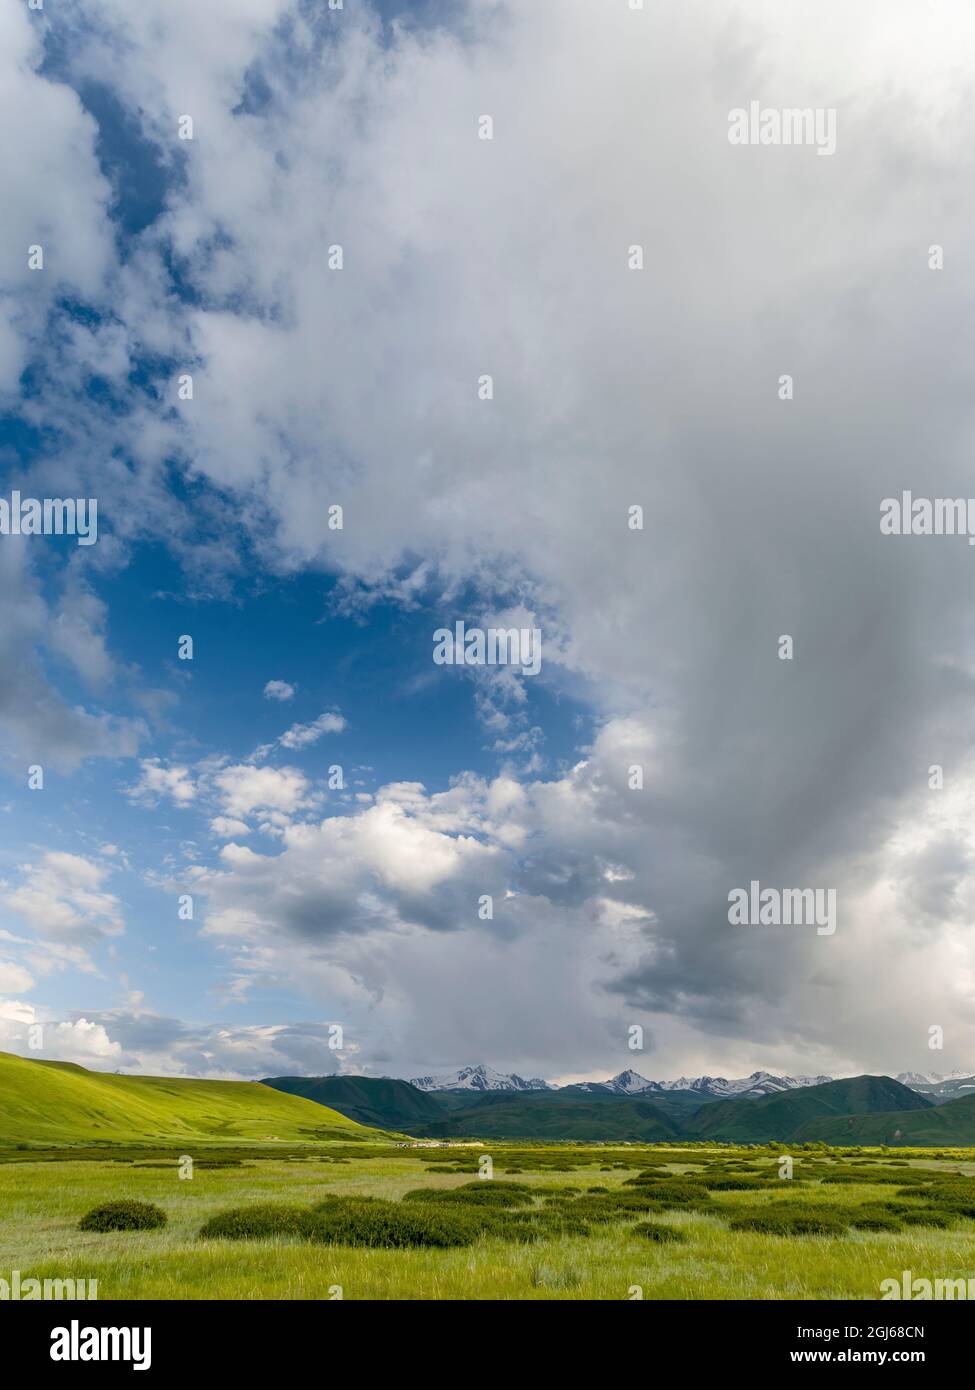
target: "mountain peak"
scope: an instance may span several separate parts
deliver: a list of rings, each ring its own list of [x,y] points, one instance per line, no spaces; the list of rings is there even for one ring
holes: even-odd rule
[[[444,1091],[465,1090],[482,1092],[487,1091],[524,1091],[557,1089],[540,1078],[525,1079],[515,1074],[500,1073],[482,1064],[464,1067],[449,1073],[412,1078],[410,1083],[421,1091]]]

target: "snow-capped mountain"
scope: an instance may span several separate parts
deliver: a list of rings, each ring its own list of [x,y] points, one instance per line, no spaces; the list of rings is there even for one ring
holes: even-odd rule
[[[756,1071],[746,1078],[732,1079],[706,1076],[690,1079],[681,1077],[672,1082],[661,1083],[662,1090],[686,1090],[718,1098],[729,1098],[743,1096],[758,1097],[827,1083],[834,1078],[824,1075],[795,1077],[774,1075],[763,1071]]]
[[[606,1082],[589,1082],[579,1083],[572,1088],[573,1090],[590,1092],[608,1092],[624,1095],[635,1095],[663,1089],[660,1083],[648,1080],[632,1070],[624,1070]]]
[[[669,1092],[691,1092],[709,1099],[754,1098],[827,1083],[833,1079],[826,1075],[796,1077],[757,1071],[744,1078],[731,1079],[706,1075],[691,1078],[682,1076],[674,1080],[650,1080],[629,1068],[605,1081],[574,1083],[569,1091],[648,1097]],[[411,1084],[423,1091],[521,1092],[528,1091],[558,1091],[559,1087],[540,1078],[526,1079],[516,1074],[501,1073],[485,1065],[464,1067],[449,1073],[412,1078]],[[935,1073],[903,1072],[895,1078],[901,1083],[936,1100],[945,1100],[975,1093],[975,1076],[962,1070],[943,1074]]]
[[[581,1083],[572,1089],[631,1095],[687,1091],[714,1098],[728,1098],[744,1096],[756,1097],[825,1083],[833,1079],[827,1076],[803,1077],[776,1076],[767,1072],[756,1071],[748,1077],[739,1079],[705,1076],[694,1078],[683,1077],[669,1081],[648,1080],[629,1069],[605,1082]]]
[[[905,1085],[910,1086],[915,1083],[928,1085],[960,1080],[970,1080],[972,1076],[971,1071],[961,1070],[955,1070],[945,1074],[935,1073],[903,1072],[897,1075],[896,1079]]]
[[[957,1070],[947,1074],[907,1072],[898,1075],[898,1081],[937,1103],[975,1094],[975,1076],[963,1070]]]
[[[421,1091],[446,1091],[465,1090],[481,1092],[488,1091],[526,1091],[553,1090],[558,1089],[540,1078],[525,1079],[515,1074],[503,1074],[481,1064],[441,1075],[412,1078],[410,1083]]]

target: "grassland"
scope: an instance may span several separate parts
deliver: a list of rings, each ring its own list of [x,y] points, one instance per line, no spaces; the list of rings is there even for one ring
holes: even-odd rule
[[[758,1148],[631,1146],[494,1146],[426,1151],[378,1145],[333,1143],[310,1146],[198,1149],[192,1180],[179,1180],[175,1149],[117,1149],[101,1155],[7,1151],[0,1160],[0,1278],[19,1268],[23,1277],[99,1279],[99,1298],[232,1299],[328,1299],[339,1286],[345,1299],[628,1299],[637,1286],[645,1299],[877,1299],[881,1282],[909,1268],[917,1278],[974,1278],[975,1269],[975,1151],[901,1152],[894,1158],[876,1151],[797,1152],[793,1181],[778,1178],[777,1152]],[[308,1212],[329,1199],[373,1198],[427,1211],[446,1205],[489,1223],[489,1212],[464,1198],[492,1185],[475,1177],[480,1153],[492,1155],[495,1184],[514,1183],[522,1217],[539,1225],[527,1238],[484,1234],[455,1248],[364,1248],[284,1235],[255,1239],[205,1239],[200,1228],[218,1212],[285,1202]],[[78,1223],[90,1208],[120,1198],[156,1203],[168,1215],[165,1228],[143,1232],[87,1233]],[[781,1221],[783,1211],[839,1223],[837,1233],[793,1235],[733,1227],[735,1222]],[[641,1233],[648,1224],[673,1228],[684,1240],[662,1243]],[[402,1200],[417,1189],[458,1195],[455,1199]]]
[[[373,1139],[377,1136],[343,1115],[306,1099],[281,1093],[259,1083],[189,1080],[92,1072],[70,1063],[27,1060],[0,1052],[0,1145],[121,1143],[160,1140],[176,1142],[336,1140]]]

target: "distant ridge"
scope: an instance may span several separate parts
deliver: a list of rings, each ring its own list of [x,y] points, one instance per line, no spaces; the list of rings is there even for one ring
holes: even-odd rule
[[[425,1093],[407,1081],[384,1078],[278,1078],[265,1084],[323,1102],[362,1123],[401,1129],[417,1138],[440,1139],[663,1143],[687,1141],[755,1144],[820,1142],[859,1145],[975,1145],[975,1095],[938,1103],[890,1077],[866,1075],[755,1095],[747,1091],[725,1099],[686,1090],[628,1090],[640,1081],[624,1073],[617,1089],[568,1086],[556,1089],[447,1089]]]
[[[737,1096],[749,1096],[758,1097],[826,1083],[834,1079],[828,1076],[800,1077],[779,1076],[763,1071],[756,1071],[746,1078],[731,1080],[721,1077],[702,1076],[692,1079],[682,1077],[674,1081],[651,1081],[628,1069],[605,1082],[578,1083],[573,1089],[589,1092],[609,1091],[619,1094],[643,1094],[657,1092],[688,1092],[714,1098],[729,1098]]]

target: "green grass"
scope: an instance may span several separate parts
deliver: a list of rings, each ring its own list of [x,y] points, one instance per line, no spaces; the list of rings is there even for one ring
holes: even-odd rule
[[[104,1157],[0,1163],[0,1277],[96,1278],[100,1298],[329,1299],[339,1287],[346,1299],[627,1299],[636,1285],[647,1299],[878,1299],[881,1281],[908,1269],[927,1278],[975,1278],[975,1221],[961,1211],[975,1186],[975,1153],[949,1150],[939,1159],[914,1152],[898,1170],[899,1188],[887,1181],[894,1172],[880,1153],[797,1153],[793,1182],[777,1179],[777,1155],[761,1149],[551,1146],[457,1149],[431,1165],[429,1151],[336,1143],[307,1154],[240,1148],[247,1165],[208,1167],[198,1162],[192,1181],[179,1180],[175,1148],[169,1166],[142,1167]],[[151,1201],[167,1214],[166,1226],[158,1230],[93,1233],[78,1230],[85,1212],[111,1201]],[[805,1223],[841,1226],[833,1235],[774,1230],[733,1229],[734,1221],[791,1210]],[[470,1175],[482,1151],[493,1156],[496,1187]],[[762,1180],[728,1189],[728,1176]],[[823,1182],[830,1176],[856,1177],[857,1181]],[[229,1226],[209,1225],[222,1212]]]
[[[91,1072],[73,1064],[27,1060],[0,1052],[0,1145],[90,1144],[101,1140],[117,1144],[162,1140],[184,1144],[195,1142],[373,1140],[384,1136],[314,1102],[275,1091],[256,1082],[228,1082],[159,1078]]]

